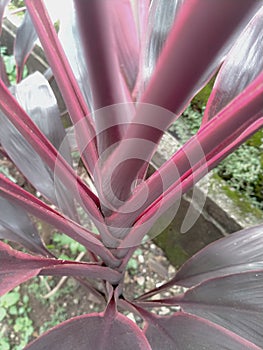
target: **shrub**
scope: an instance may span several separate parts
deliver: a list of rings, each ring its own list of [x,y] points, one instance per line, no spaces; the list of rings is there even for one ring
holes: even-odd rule
[[[108,303],[104,312],[83,315],[63,322],[28,345],[25,349],[185,349],[261,349],[263,344],[262,295],[263,278],[262,261],[262,225],[232,235],[211,244],[187,261],[170,281],[133,300],[127,299],[123,293],[124,273],[130,258],[147,234],[158,234],[156,223],[161,218],[167,225],[174,215],[182,194],[188,190],[211,169],[262,126],[263,94],[262,52],[262,3],[249,0],[212,0],[208,1],[198,0],[173,1],[75,0],[74,21],[60,22],[60,41],[42,0],[25,0],[28,12],[17,35],[14,53],[17,63],[17,85],[8,88],[2,79],[0,83],[0,139],[3,153],[9,157],[42,197],[28,192],[0,174],[0,237],[21,244],[29,253],[20,251],[3,242],[0,243],[0,291],[1,295],[37,275],[73,276],[86,285],[88,289]],[[179,117],[196,93],[210,80],[220,66],[219,72],[205,111],[200,129],[167,162],[147,179],[146,174],[150,160],[164,132],[175,119]],[[58,108],[52,91],[43,75],[36,73],[21,81],[24,64],[35,40],[35,30],[38,35],[72,120],[73,140],[87,173],[85,182],[73,169],[68,135],[62,125]],[[86,262],[58,259],[47,249],[31,220],[31,215],[45,221],[83,245],[89,254],[90,260]],[[159,299],[154,296],[175,285],[185,287],[185,292],[175,297]],[[142,329],[122,314],[122,310],[128,310],[139,315],[145,322]],[[151,310],[162,306],[171,307],[171,316],[159,317]],[[104,287],[101,291],[90,283],[91,279],[101,280]],[[96,230],[88,226],[85,217],[91,219]],[[7,1],[1,1],[1,14]],[[5,76],[2,62],[1,76]]]

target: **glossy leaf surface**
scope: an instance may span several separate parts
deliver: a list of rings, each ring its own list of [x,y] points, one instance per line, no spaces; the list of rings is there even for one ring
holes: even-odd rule
[[[5,239],[13,241],[19,243],[32,252],[46,256],[50,255],[49,254],[44,245],[35,226],[34,226],[32,222],[27,214],[27,212],[20,207],[12,203],[1,197],[0,198],[0,239]]]
[[[137,107],[136,113],[126,132],[125,137],[105,163],[105,172],[103,176],[105,196],[112,202],[112,193],[118,198],[127,199],[131,194],[130,190],[141,169],[151,157],[163,133],[183,110],[193,96],[213,73],[220,63],[225,53],[225,49],[229,49],[229,39],[241,25],[251,11],[256,11],[258,4],[253,1],[243,1],[239,3],[233,0],[213,1],[192,0],[184,2],[177,16],[158,61],[155,71]],[[110,177],[111,171],[110,164],[116,159],[123,158],[123,154],[129,156],[130,150],[137,150],[141,158],[133,159],[130,163],[123,161],[116,172],[113,182]],[[161,107],[172,112],[157,119],[154,114],[150,115],[145,108],[146,104],[158,107],[158,114]],[[151,146],[142,148],[138,143],[138,139],[151,141]],[[159,120],[156,128],[154,120]],[[193,57],[195,57],[195,61],[193,65]],[[209,36],[205,35],[209,32]]]
[[[148,19],[148,23],[146,31],[145,47],[144,49],[145,51],[143,63],[143,78],[141,82],[145,88],[147,84],[154,71],[157,61],[164,46],[165,42],[173,24],[175,17],[178,12],[183,0],[170,1],[160,0],[153,0],[150,5]]]
[[[73,218],[77,216],[74,212],[74,204],[72,198],[62,186],[60,181],[56,180],[54,174],[47,166],[40,157],[26,140],[8,120],[2,114],[0,115],[2,127],[0,131],[0,140],[2,144],[9,156],[24,175],[40,193],[59,207],[65,210],[66,214]],[[37,72],[22,81],[19,85],[12,87],[13,93],[18,101],[28,113],[31,118],[56,148],[59,149],[61,154],[70,162],[70,152],[68,144],[65,139],[66,137],[65,131],[61,121],[60,116],[55,97],[48,83],[41,74]]]
[[[232,274],[259,269],[263,267],[263,252],[261,248],[263,243],[263,226],[259,225],[230,235],[215,242],[210,244],[192,257],[180,268],[173,281],[174,283],[188,287],[195,285],[207,279]]]
[[[5,9],[5,8],[9,2],[11,0],[0,0],[0,34],[1,36],[2,28],[2,21]]]
[[[37,34],[34,27],[28,12],[26,12],[24,16],[23,21],[17,29],[17,31],[14,46],[14,54],[16,62],[17,68],[17,82],[19,82],[22,78],[24,66],[27,59],[34,46],[37,39]]]
[[[262,46],[263,34],[262,26],[263,24],[263,6],[257,13],[239,37],[231,50],[227,56],[219,72],[213,89],[208,101],[207,107],[203,119],[203,124],[204,124],[213,117],[253,81],[263,69],[262,57],[263,53],[263,44]]]
[[[67,350],[95,350],[111,350],[115,349],[122,350],[152,350],[141,330],[131,321],[120,313],[118,313],[113,317],[109,317],[104,314],[93,314],[76,317],[63,323],[47,332],[38,339],[26,347],[25,350],[44,350],[51,347],[54,350],[66,349]]]
[[[180,285],[186,287],[192,287],[211,278],[219,277],[246,272],[258,270],[263,268],[263,253],[261,248],[263,241],[263,225],[253,227],[232,234],[208,245],[185,262],[176,274],[175,277],[168,282],[150,292],[145,294],[142,299],[149,297],[157,293],[174,285]]]
[[[260,348],[229,331],[208,321],[198,317],[187,314],[183,312],[173,314],[173,316],[165,317],[151,316],[145,330],[146,336],[150,343],[153,350],[209,350],[213,349],[218,350],[245,350],[260,350]]]
[[[263,267],[258,271],[252,271],[218,278],[214,278],[202,283],[186,292],[182,299],[178,298],[178,303],[185,311],[216,323],[223,327],[228,329],[260,347],[263,345],[263,297],[262,293],[263,287]]]
[[[114,36],[114,40],[116,43],[117,49],[117,53],[119,65],[124,78],[127,85],[130,91],[132,92],[137,78],[139,66],[139,40],[134,17],[132,10],[131,0],[114,0],[110,9],[112,13],[111,19],[113,28]]]
[[[71,276],[92,277],[106,279],[110,281],[110,283],[115,283],[121,278],[119,273],[108,268],[96,264],[88,263],[78,263],[78,262],[44,258],[30,255],[14,250],[7,244],[0,242],[0,295],[2,295],[31,278],[39,274],[48,275]]]

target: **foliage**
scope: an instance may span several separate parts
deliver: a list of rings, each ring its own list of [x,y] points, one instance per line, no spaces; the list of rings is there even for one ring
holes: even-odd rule
[[[0,324],[2,324],[1,330],[0,349],[11,349],[9,340],[7,336],[7,328],[12,328],[14,333],[12,335],[15,340],[16,345],[13,346],[12,349],[17,350],[23,349],[28,342],[34,331],[32,321],[29,316],[30,309],[29,304],[29,299],[28,295],[21,296],[20,287],[16,287],[14,290],[6,294],[0,298]],[[3,326],[7,324],[7,327]]]
[[[0,103],[0,132],[1,152],[13,162],[35,189],[31,194],[0,173],[0,238],[20,244],[28,253],[0,241],[0,294],[4,295],[22,283],[36,276],[72,276],[106,306],[103,311],[74,317],[53,328],[28,345],[24,349],[143,349],[261,349],[263,344],[262,293],[263,281],[262,258],[262,225],[233,234],[209,245],[187,261],[169,282],[131,300],[123,293],[124,275],[127,268],[134,270],[132,256],[148,235],[153,236],[172,220],[182,195],[262,126],[263,95],[262,36],[263,7],[261,2],[226,0],[197,0],[173,1],[75,0],[73,9],[59,19],[58,35],[42,0],[26,0],[27,13],[16,35],[14,54],[16,61],[16,85],[9,87],[4,62],[1,58]],[[165,131],[182,113],[192,99],[218,69],[217,77],[202,118],[201,128],[172,157],[150,176],[146,176],[149,163]],[[31,220],[33,215],[69,237],[55,235],[54,244],[66,239],[70,255],[86,253],[85,261],[60,258],[42,241],[40,232]],[[51,69],[44,76],[37,72],[23,80],[23,69],[38,35]],[[63,127],[56,99],[47,79],[54,74],[73,126],[68,134]],[[85,171],[80,174],[73,169],[72,152],[78,149]],[[162,292],[174,286],[184,287],[183,292],[173,297],[162,297]],[[144,321],[142,329],[126,316],[127,311],[138,315]],[[165,317],[157,316],[152,310],[163,306],[170,308],[171,314]],[[0,19],[9,0],[0,1]],[[16,326],[17,331],[26,326],[22,319]],[[193,224],[193,217],[187,215],[187,227]]]
[[[262,130],[260,130],[250,138],[236,150],[220,163],[214,170],[220,177],[224,179],[231,188],[238,191],[246,198],[250,201],[253,206],[262,209],[262,197],[263,193],[262,170],[263,165],[261,152],[262,148]],[[197,132],[200,127],[203,113],[196,109],[195,104],[190,104],[183,113],[181,118],[169,127],[169,131],[182,143],[184,143]],[[202,110],[204,111],[205,107],[203,105]]]

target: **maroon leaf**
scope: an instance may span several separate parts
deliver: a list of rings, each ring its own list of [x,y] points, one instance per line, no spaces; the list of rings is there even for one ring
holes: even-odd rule
[[[117,0],[109,9],[112,11],[112,16],[111,20],[113,24],[114,37],[117,47],[117,52],[119,64],[121,70],[130,91],[132,92],[135,84],[138,73],[139,63],[139,43],[135,20],[132,10],[132,3],[128,0],[123,1]]]
[[[145,51],[142,72],[143,76],[141,80],[142,88],[144,90],[149,80],[152,75],[161,52],[164,46],[165,42],[173,24],[175,18],[183,1],[184,0],[178,0],[169,2],[164,0],[153,0],[150,5],[148,21],[146,38],[146,42],[144,50]]]
[[[77,126],[77,139],[81,155],[88,170],[92,173],[98,157],[94,136],[94,123],[87,109],[87,106],[77,83],[71,68],[67,60],[61,45],[58,39],[57,34],[47,12],[42,0],[26,0],[25,2],[44,50],[50,65],[70,114],[73,124]]]
[[[93,101],[90,84],[90,80],[86,64],[84,60],[83,50],[81,44],[80,37],[79,33],[77,29],[76,20],[74,14],[74,9],[73,2],[71,1],[66,5],[72,7],[67,11],[63,11],[63,16],[60,20],[60,26],[58,35],[61,43],[71,67],[75,77],[82,92],[86,102],[90,111],[93,111]]]
[[[77,219],[73,198],[69,191],[64,188],[59,180],[55,178],[55,175],[44,162],[33,148],[9,121],[1,113],[0,118],[3,127],[0,131],[0,140],[5,150],[14,163],[37,190],[44,196],[60,208],[69,216],[73,219]],[[17,100],[43,133],[63,156],[70,165],[71,162],[71,155],[64,128],[61,121],[59,112],[54,94],[45,78],[38,72],[24,79],[19,85],[12,87],[12,91]]]
[[[0,3],[0,35],[1,37],[2,27],[2,19],[4,14],[5,8],[8,4],[10,0],[1,0]]]
[[[0,295],[4,294],[11,290],[20,284],[28,280],[37,275],[46,264],[46,261],[50,261],[52,259],[47,259],[34,257],[14,250],[4,243],[0,242]],[[55,259],[53,263],[54,265]]]
[[[2,79],[4,83],[7,87],[10,86],[10,82],[7,74],[5,64],[0,52],[0,79]]]
[[[20,206],[31,214],[49,223],[83,245],[89,250],[101,257],[105,263],[109,266],[115,267],[119,265],[119,260],[115,258],[107,248],[102,244],[99,236],[78,225],[77,223],[64,216],[41,201],[0,174],[0,195]]]
[[[179,270],[173,279],[160,287],[144,295],[142,299],[144,299],[174,285],[180,285],[186,287],[191,287],[207,280],[207,279],[256,270],[263,268],[263,253],[261,247],[263,243],[263,225],[259,225],[254,227],[239,231],[210,244],[197,253],[186,262]]]
[[[257,226],[234,233],[209,245],[196,254],[185,263],[180,269],[174,278],[173,282],[177,284],[189,287],[201,282],[209,278],[222,276],[230,274],[256,270],[262,267],[263,253],[261,247],[263,243],[263,225]]]
[[[103,0],[91,0],[89,1],[79,0],[74,2],[76,10],[76,17],[85,59],[88,69],[95,111],[101,108],[125,102],[130,102],[130,98],[126,91],[121,72],[116,51],[111,49],[116,45],[113,28],[116,24],[116,16],[110,17],[114,12],[111,8],[112,4]],[[107,118],[103,113],[99,113],[95,118],[98,148],[99,154],[101,154],[116,142],[120,140],[123,134],[122,123],[130,119],[129,113],[123,114],[119,114],[117,109],[108,109]],[[96,52],[96,59],[94,59],[94,52]],[[117,0],[114,6],[119,5]],[[112,127],[108,128],[109,123]]]
[[[210,349],[219,350],[246,350],[260,350],[259,347],[239,336],[211,322],[195,316],[182,312],[178,312],[172,316],[164,317],[160,317],[152,315],[148,318],[145,334],[150,343],[152,350],[193,350],[212,350]]]
[[[141,169],[152,155],[163,133],[173,120],[180,114],[197,91],[213,73],[225,54],[225,48],[229,49],[229,41],[236,30],[241,28],[244,20],[248,21],[251,15],[250,10],[256,11],[260,5],[256,2],[249,0],[238,3],[234,0],[214,1],[191,0],[193,1],[185,1],[181,8],[158,61],[155,71],[137,107],[137,111],[126,133],[126,137],[119,144],[105,163],[105,172],[103,176],[105,196],[112,202],[114,196],[126,200],[131,194],[131,188]],[[116,159],[123,159],[123,154],[129,155],[130,150],[138,150],[139,157],[129,162],[124,160],[114,175],[114,182],[111,177],[111,164]],[[138,139],[151,141],[143,147],[138,143]],[[151,120],[148,105],[160,107],[152,111]],[[172,113],[162,111],[162,117],[159,117],[161,106]],[[193,65],[193,57],[195,57],[195,61]],[[158,118],[154,116],[158,113]],[[158,124],[154,124],[157,119]]]
[[[3,83],[0,80],[0,107],[3,112],[16,127],[53,172],[55,171],[57,177],[68,190],[72,191],[73,196],[80,199],[92,218],[97,221],[96,223],[101,229],[101,233],[105,232],[102,215],[98,207],[99,205],[97,197],[89,188],[76,174],[70,165],[65,160],[38,128],[13,97]]]
[[[28,57],[34,46],[37,39],[37,34],[34,27],[28,12],[26,12],[24,16],[23,21],[19,27],[18,26],[14,46],[14,56],[16,61],[17,69],[17,82],[21,81],[23,74],[24,66]]]
[[[181,306],[185,311],[211,321],[237,334],[253,343],[261,347],[263,343],[263,296],[262,292],[263,288],[263,265],[259,271],[253,271],[212,279],[204,282],[197,286],[190,289],[183,296],[169,300]]]
[[[63,349],[68,350],[116,350],[152,350],[144,335],[139,328],[131,321],[128,318],[117,312],[115,315],[108,315],[104,313],[85,315],[73,318],[55,327],[27,346],[24,350],[43,350],[49,348],[53,350],[59,350]]]
[[[107,267],[104,267],[94,263],[84,263],[39,257],[34,256],[13,250],[10,246],[0,242],[0,296],[11,290],[15,287],[33,277],[39,274],[46,275],[75,276],[82,277],[99,278],[107,280],[111,283],[116,283],[121,279],[121,274]]]
[[[50,256],[50,254],[44,245],[35,226],[32,223],[26,211],[1,197],[0,198],[0,239],[5,239],[13,241],[19,243],[32,252],[46,256]]]
[[[263,21],[263,6],[257,13],[239,37],[235,44],[227,56],[219,72],[213,89],[208,101],[202,123],[204,124],[213,117],[241,92],[261,73],[263,66],[261,58],[263,54],[263,47],[262,43],[263,37],[262,27]]]

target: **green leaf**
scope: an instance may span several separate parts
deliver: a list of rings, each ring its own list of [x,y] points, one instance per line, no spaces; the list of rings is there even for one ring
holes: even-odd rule
[[[0,307],[0,322],[4,319],[7,313],[5,309],[6,308]],[[1,341],[0,343],[1,345]]]
[[[18,313],[17,308],[14,304],[13,306],[10,307],[9,311],[8,311],[10,315],[17,315],[17,311]]]
[[[19,301],[20,297],[20,293],[16,292],[12,291],[14,292],[10,292],[0,298],[0,305],[5,306],[3,307],[8,308],[13,305],[14,305]]]
[[[10,350],[10,346],[8,342],[8,340],[4,339],[0,339],[0,349],[3,350]]]

